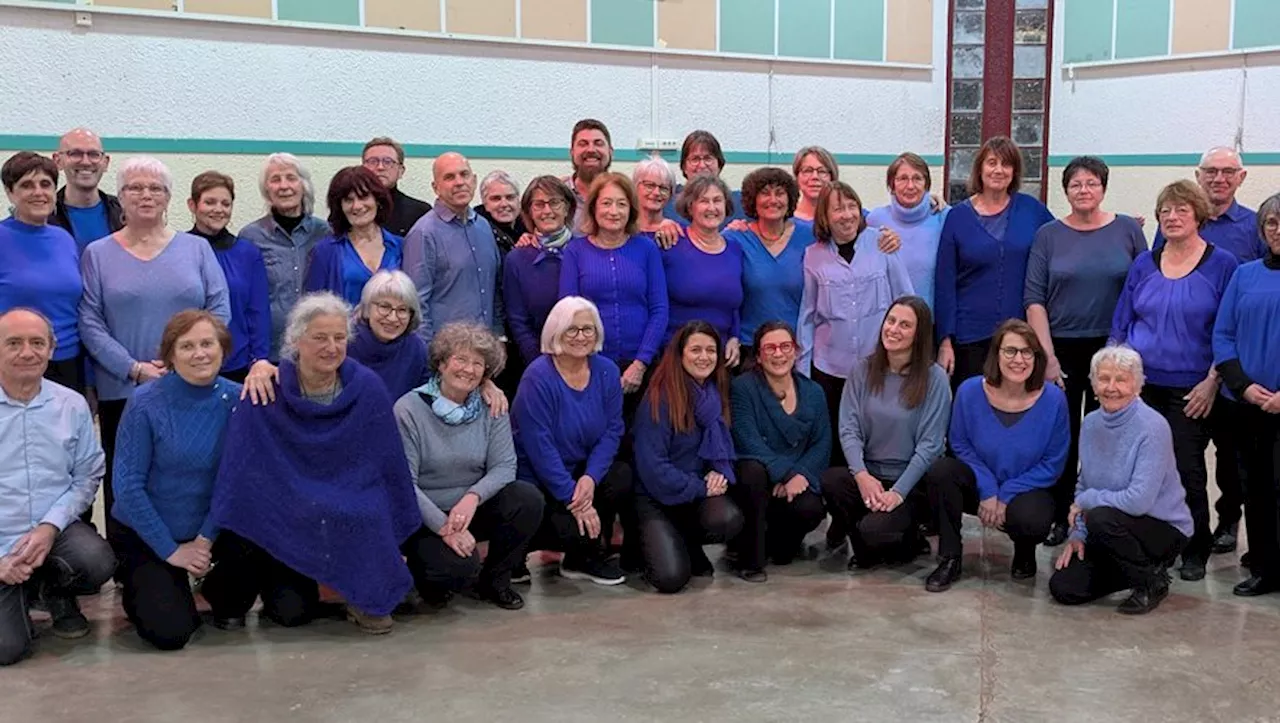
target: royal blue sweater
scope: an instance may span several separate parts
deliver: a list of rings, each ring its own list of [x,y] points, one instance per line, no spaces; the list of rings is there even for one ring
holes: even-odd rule
[[[984,500],[994,496],[1006,504],[1019,494],[1032,490],[1049,488],[1057,481],[1064,468],[1070,441],[1066,394],[1056,385],[1046,384],[1040,397],[1015,424],[1006,427],[997,416],[986,396],[981,375],[963,381],[957,391],[952,413],[949,438],[956,457],[971,468],[976,477],[979,499]]]
[[[54,225],[32,226],[11,217],[0,222],[0,313],[16,307],[32,308],[46,316],[52,324],[56,345],[52,359],[58,361],[76,358],[81,350],[78,322],[78,306],[83,290],[79,261],[79,251],[75,241],[64,229]]]
[[[517,479],[534,482],[562,501],[567,502],[572,498],[578,475],[587,474],[598,484],[603,480],[614,460],[624,431],[620,372],[612,361],[597,354],[589,357],[590,378],[586,387],[580,391],[570,388],[556,368],[551,356],[543,355],[534,360],[525,371],[511,406],[513,431],[518,462]]]
[[[1213,338],[1214,359],[1228,389],[1236,399],[1242,399],[1244,390],[1254,382],[1273,392],[1280,391],[1280,259],[1270,253],[1265,259],[1248,263],[1238,267],[1225,290],[1217,316]]]
[[[560,297],[559,288],[562,262],[560,249],[549,250],[538,247],[516,247],[508,253],[503,262],[503,277],[502,296],[511,337],[517,344],[525,364],[530,364],[541,355],[541,331],[551,310]]]
[[[1036,231],[1054,217],[1038,199],[1016,192],[1009,201],[1007,230],[1000,241],[987,232],[970,200],[951,208],[942,227],[935,272],[934,305],[937,339],[952,337],[955,343],[970,343],[989,339],[1000,324],[1010,318],[1025,319],[1023,296],[1028,259]]]
[[[660,405],[658,418],[654,419],[649,395],[655,392],[652,388],[642,398],[633,423],[635,470],[638,486],[637,492],[648,496],[662,505],[672,506],[702,499],[706,496],[705,474],[712,469],[720,473],[732,484],[735,480],[732,464],[713,466],[699,455],[703,432],[696,424],[687,432],[677,432],[669,416],[666,403]]]
[[[657,355],[667,328],[669,312],[667,288],[661,253],[653,241],[636,234],[619,247],[607,250],[596,246],[585,237],[576,237],[567,244],[563,253],[559,289],[561,296],[578,295],[591,300],[598,308],[604,326],[603,355],[621,365],[637,360],[649,366]]]
[[[190,233],[207,239],[212,246],[218,263],[226,278],[229,293],[230,313],[228,327],[232,337],[232,353],[224,360],[223,369],[227,371],[245,370],[254,361],[268,359],[270,351],[272,335],[270,306],[266,267],[260,250],[253,243],[238,238],[225,230],[211,238],[193,227]]]
[[[241,385],[219,378],[211,385],[197,388],[173,372],[138,388],[126,406],[119,426],[113,472],[114,503],[110,515],[133,530],[162,560],[172,555],[180,543],[194,539],[198,534],[213,541],[216,533],[209,511],[220,460],[226,423],[239,398]]]
[[[743,300],[743,252],[740,245],[726,240],[725,248],[718,254],[705,253],[687,238],[681,237],[676,244],[662,253],[669,300],[669,316],[664,342],[671,339],[682,326],[691,321],[699,320],[709,323],[719,334],[722,345],[740,334],[740,310]]]

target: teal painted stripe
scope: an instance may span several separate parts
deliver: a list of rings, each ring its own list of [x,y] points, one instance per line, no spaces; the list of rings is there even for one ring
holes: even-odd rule
[[[102,140],[110,153],[190,154],[213,155],[265,155],[276,152],[287,152],[302,156],[339,157],[361,155],[364,142],[175,138],[141,138],[107,137]],[[569,161],[568,148],[521,146],[499,146],[416,144],[405,144],[406,154],[411,157],[430,158],[448,151],[456,151],[474,159],[543,160]],[[0,149],[51,151],[57,150],[59,137],[50,135],[14,135],[0,134]],[[793,153],[758,151],[726,151],[725,155],[727,163],[790,165]],[[836,161],[843,165],[888,165],[897,154],[836,153]],[[631,149],[615,149],[615,160],[633,162],[650,156],[650,152]],[[924,156],[928,163],[940,165],[944,156],[940,154]],[[661,155],[672,162],[678,159],[678,151],[666,151]]]
[[[1202,154],[1196,153],[1168,153],[1164,154],[1096,154],[1111,166],[1124,167],[1192,167],[1199,163]],[[1280,165],[1280,152],[1244,152],[1242,161],[1247,165]],[[1048,164],[1053,167],[1065,167],[1076,155],[1050,155]]]

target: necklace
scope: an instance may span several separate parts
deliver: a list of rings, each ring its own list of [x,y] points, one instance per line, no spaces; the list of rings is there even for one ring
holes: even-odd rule
[[[777,235],[771,237],[764,232],[763,225],[757,221],[752,223],[753,230],[760,239],[768,246],[774,245],[782,240],[786,233],[786,227],[784,223],[783,230]]]

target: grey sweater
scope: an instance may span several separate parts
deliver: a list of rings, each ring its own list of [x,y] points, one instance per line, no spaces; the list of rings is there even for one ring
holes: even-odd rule
[[[421,394],[411,392],[397,400],[394,410],[411,473],[415,481],[418,504],[425,524],[431,531],[438,531],[446,521],[448,512],[469,492],[477,494],[482,504],[515,479],[517,462],[509,416],[491,417],[487,405],[483,405],[481,415],[471,422],[455,426],[447,425],[437,417]]]

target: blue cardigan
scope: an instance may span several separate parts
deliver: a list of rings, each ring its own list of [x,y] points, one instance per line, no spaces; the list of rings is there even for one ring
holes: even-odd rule
[[[1056,385],[1046,384],[1040,397],[1018,422],[1008,428],[998,419],[983,390],[983,378],[977,375],[962,382],[957,391],[950,426],[950,442],[957,458],[967,464],[975,473],[979,500],[995,496],[1005,504],[1023,492],[1051,487],[1062,474],[1070,444],[1069,425],[1065,393]]]
[[[1036,231],[1044,224],[1053,220],[1053,216],[1039,200],[1022,193],[1015,193],[1010,200],[1008,224],[1003,240],[997,240],[985,229],[970,201],[952,207],[943,223],[935,272],[934,306],[938,340],[953,338],[955,343],[970,343],[989,339],[1000,324],[1010,318],[1025,319],[1023,296],[1028,259]]]
[[[229,293],[230,315],[228,326],[232,339],[232,353],[224,359],[223,372],[245,370],[255,361],[268,359],[272,341],[271,314],[266,266],[261,251],[251,242],[238,238],[225,229],[211,237],[194,228],[189,232],[209,241],[226,279]]]
[[[651,387],[641,400],[633,425],[635,472],[639,485],[638,492],[653,499],[662,505],[671,506],[699,500],[707,496],[704,476],[712,467],[699,456],[703,430],[696,426],[683,433],[676,432],[672,423],[665,402],[660,406],[658,419],[654,419],[649,395],[656,392]],[[733,484],[735,477],[731,464],[714,468]]]
[[[732,385],[731,402],[733,438],[738,460],[755,460],[764,465],[772,484],[785,483],[798,473],[804,476],[812,492],[819,493],[821,476],[829,464],[833,437],[824,393],[817,383],[797,373],[793,373],[797,396],[797,405],[793,414],[787,414],[761,374],[749,371],[736,378]]]
[[[374,275],[364,264],[352,246],[347,235],[331,236],[319,241],[312,250],[303,292],[327,290],[343,298],[352,305],[359,303],[364,286]],[[401,268],[403,259],[403,240],[384,228],[381,232],[384,246],[384,253],[378,270],[396,270]]]

